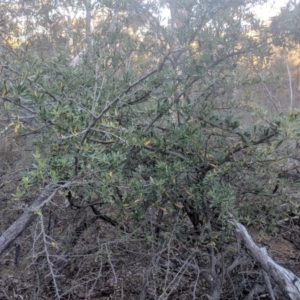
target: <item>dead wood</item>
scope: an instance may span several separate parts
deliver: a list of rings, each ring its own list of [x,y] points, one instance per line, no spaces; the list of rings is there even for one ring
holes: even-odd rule
[[[259,248],[252,239],[247,230],[243,225],[239,223],[235,223],[235,225],[239,234],[244,242],[246,248],[250,251],[251,255],[260,265],[263,269],[278,285],[284,294],[292,300],[300,300],[300,280],[294,273],[289,270],[284,268],[275,262],[268,254],[265,247]]]
[[[24,231],[35,219],[38,215],[38,213],[55,195],[58,190],[66,186],[66,185],[59,187],[52,185],[47,185],[43,190],[39,196],[24,212],[7,230],[3,232],[3,233],[0,237],[0,257],[4,252]]]

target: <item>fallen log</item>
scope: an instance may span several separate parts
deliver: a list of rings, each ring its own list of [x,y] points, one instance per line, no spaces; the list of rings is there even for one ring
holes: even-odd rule
[[[268,254],[265,247],[259,248],[252,239],[247,230],[243,225],[237,222],[232,222],[235,226],[237,231],[241,237],[244,242],[246,248],[250,251],[251,255],[260,265],[263,269],[278,285],[283,293],[292,300],[300,300],[300,279],[291,271],[281,266],[274,261]]]
[[[4,252],[5,250],[11,246],[11,245],[35,219],[38,215],[38,213],[45,205],[51,201],[59,189],[67,186],[67,184],[59,187],[52,185],[46,186],[39,196],[24,212],[7,230],[3,232],[3,233],[0,237],[0,257]]]

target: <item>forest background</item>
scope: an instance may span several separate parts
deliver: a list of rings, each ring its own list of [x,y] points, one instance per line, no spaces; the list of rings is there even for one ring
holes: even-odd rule
[[[271,258],[300,277],[299,254],[300,245],[299,230],[299,165],[300,71],[299,67],[300,3],[290,0],[270,21],[257,18],[258,5],[268,1],[256,0],[115,0],[27,0],[0,1],[0,234],[0,299],[169,299],[300,299],[285,295],[281,285],[250,253],[236,230],[236,224],[243,224],[258,245],[266,247]]]

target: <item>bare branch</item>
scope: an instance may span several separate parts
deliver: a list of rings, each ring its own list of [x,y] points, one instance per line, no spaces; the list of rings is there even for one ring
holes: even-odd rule
[[[59,187],[52,185],[46,186],[40,195],[32,204],[13,224],[1,235],[0,240],[0,257],[8,247],[15,241],[17,237],[21,235],[24,231],[35,219],[38,215],[37,212],[53,199],[53,198],[59,189],[66,187],[70,184],[68,183],[64,185]]]
[[[293,272],[289,270],[284,268],[275,262],[267,253],[266,248],[259,248],[255,243],[243,225],[237,222],[233,222],[236,227],[238,233],[239,233],[245,244],[245,246],[250,252],[252,256],[261,266],[268,275],[271,276],[285,294],[288,295],[291,300],[300,300],[300,280]]]

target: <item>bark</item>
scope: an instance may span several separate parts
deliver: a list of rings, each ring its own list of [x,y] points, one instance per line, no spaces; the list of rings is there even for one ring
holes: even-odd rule
[[[68,42],[69,49],[73,52],[71,53],[73,53],[75,45],[74,41],[73,26],[71,13],[68,7],[65,7],[65,17],[67,22],[66,35]]]
[[[0,257],[4,253],[6,249],[10,247],[11,245],[35,219],[38,215],[38,213],[55,195],[59,188],[52,185],[48,185],[50,186],[46,186],[39,196],[24,212],[7,230],[3,232],[3,233],[0,237]],[[66,185],[62,186],[66,188]]]
[[[289,270],[284,268],[275,262],[269,257],[265,248],[259,248],[252,239],[247,230],[243,225],[239,223],[235,223],[237,230],[245,244],[245,247],[250,251],[251,255],[260,265],[263,269],[278,285],[284,294],[292,300],[300,300],[300,280],[294,273]]]
[[[91,28],[92,18],[92,7],[91,0],[85,0],[84,3],[86,14],[85,18],[86,24],[86,40],[88,45],[90,46],[92,30]]]

